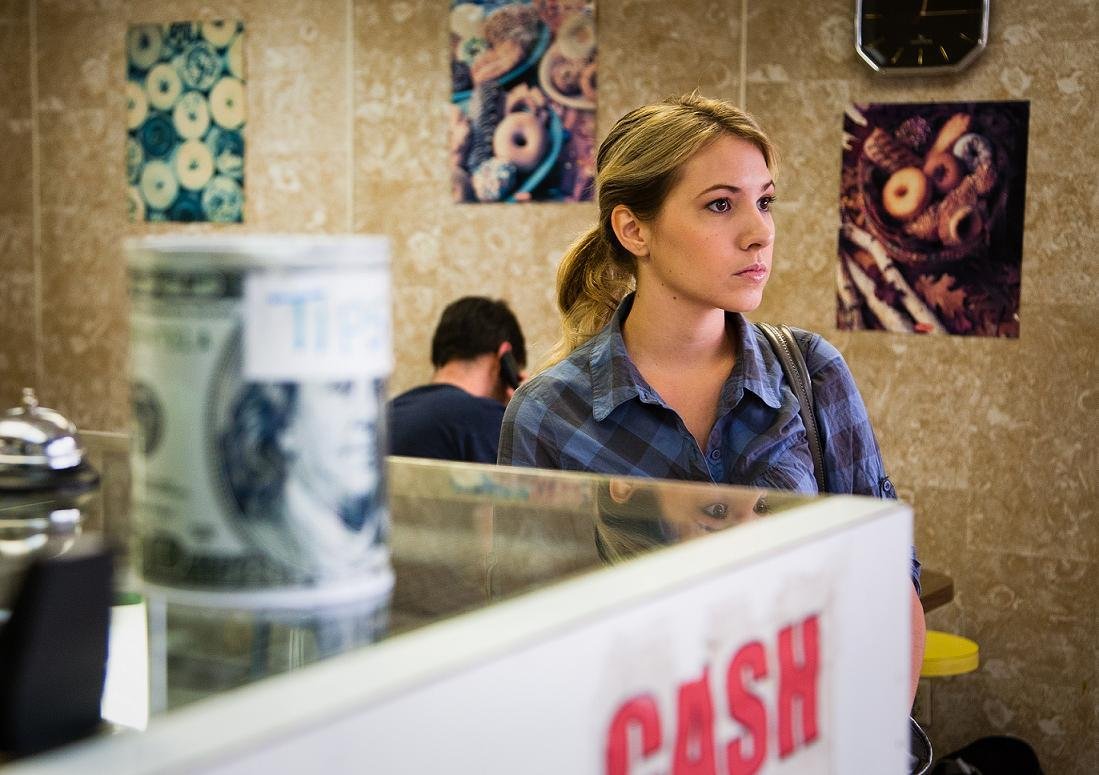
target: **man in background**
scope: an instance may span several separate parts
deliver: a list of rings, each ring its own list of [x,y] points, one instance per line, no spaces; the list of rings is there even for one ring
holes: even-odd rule
[[[446,306],[433,336],[431,358],[435,370],[430,383],[410,390],[394,398],[388,405],[389,453],[399,455],[476,462],[495,463],[504,408],[519,383],[526,360],[525,341],[516,317],[504,302],[481,297],[464,297]]]

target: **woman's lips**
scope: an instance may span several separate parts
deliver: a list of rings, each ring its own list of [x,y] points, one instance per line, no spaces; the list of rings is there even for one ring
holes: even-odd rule
[[[763,282],[768,277],[768,269],[765,265],[756,263],[738,272],[735,276],[757,283]]]

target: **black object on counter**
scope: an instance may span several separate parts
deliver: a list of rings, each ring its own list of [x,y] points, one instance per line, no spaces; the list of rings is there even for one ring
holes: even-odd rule
[[[12,756],[31,754],[78,739],[96,730],[100,724],[100,706],[106,673],[113,565],[111,555],[97,538],[80,537],[71,549],[57,556],[36,559],[27,570],[7,622],[0,630],[0,751]]]

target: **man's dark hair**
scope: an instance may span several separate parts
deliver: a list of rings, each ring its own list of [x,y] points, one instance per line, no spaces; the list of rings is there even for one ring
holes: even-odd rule
[[[517,319],[504,301],[472,296],[456,300],[445,308],[433,336],[431,357],[433,365],[438,368],[453,360],[469,360],[485,353],[495,353],[503,341],[511,343],[513,356],[522,368],[526,365],[525,341]]]

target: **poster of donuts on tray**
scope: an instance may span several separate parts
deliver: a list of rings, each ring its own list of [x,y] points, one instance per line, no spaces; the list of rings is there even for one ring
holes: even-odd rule
[[[837,272],[837,326],[844,330],[868,329],[901,332],[1018,338],[1029,102],[1003,102],[851,104],[845,114]]]
[[[594,0],[452,0],[450,10],[451,103],[449,107],[449,159],[453,197],[456,202],[589,201],[593,196],[597,59]]]

